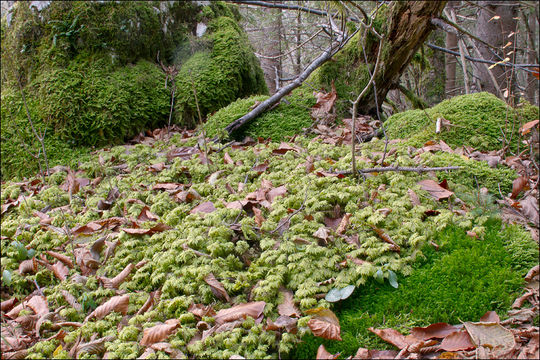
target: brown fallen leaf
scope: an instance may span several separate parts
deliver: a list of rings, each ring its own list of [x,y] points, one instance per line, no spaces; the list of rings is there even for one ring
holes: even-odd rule
[[[225,164],[234,164],[234,162],[228,152],[225,152],[223,159]]]
[[[266,302],[261,301],[254,302],[244,303],[234,306],[230,308],[220,310],[214,317],[217,324],[223,324],[223,323],[235,321],[240,319],[244,319],[249,316],[257,320],[263,313]]]
[[[535,265],[534,267],[529,270],[525,277],[525,281],[531,281],[534,277],[540,273],[540,265]]]
[[[17,301],[18,300],[14,297],[4,301],[1,301],[0,306],[1,311],[5,313],[8,312],[14,307]]]
[[[315,314],[308,322],[308,326],[311,330],[314,336],[321,337],[325,339],[337,340],[342,341],[340,334],[340,328],[339,321],[335,314],[331,310],[322,308],[317,308],[306,311],[306,314]]]
[[[538,119],[526,123],[521,126],[519,130],[520,134],[523,135],[524,135],[530,132],[533,127],[539,123],[539,121]]]
[[[75,297],[66,290],[62,290],[62,294],[67,303],[71,305],[74,309],[80,312],[81,310],[82,312],[82,307],[78,302]]]
[[[350,213],[346,213],[341,220],[336,230],[336,233],[340,235],[344,234],[348,227],[350,222],[350,217],[353,215]]]
[[[33,274],[37,272],[38,268],[38,263],[35,257],[27,260],[23,260],[19,265],[19,269],[18,267],[19,272],[21,275],[28,274]]]
[[[509,330],[505,328],[498,323],[484,322],[465,322],[464,325],[474,344],[478,347],[488,347],[493,351],[509,351],[516,346],[516,342],[513,333]]]
[[[297,148],[290,145],[284,142],[281,142],[279,147],[278,148],[273,150],[272,153],[275,154],[284,154],[289,151],[299,152],[299,150]]]
[[[156,325],[150,328],[146,328],[143,332],[143,336],[140,342],[140,346],[148,346],[160,342],[170,336],[180,325],[180,321],[177,319],[169,319],[163,324]]]
[[[208,305],[198,304],[191,304],[188,308],[188,312],[192,313],[199,318],[201,318],[207,316],[212,316],[216,315],[216,313],[212,307],[212,306]]]
[[[128,310],[129,300],[130,297],[128,293],[124,295],[114,296],[103,304],[97,307],[85,320],[85,322],[93,318],[102,319],[113,311],[119,312],[123,315],[126,315]]]
[[[320,239],[326,244],[328,243],[329,233],[328,228],[324,227],[321,226],[314,234],[313,232],[313,236],[319,239]]]
[[[253,207],[252,210],[253,210],[255,222],[259,227],[260,228],[265,220],[260,209]]]
[[[434,181],[429,179],[425,179],[427,180],[422,180],[418,182],[422,189],[426,191],[435,199],[439,201],[440,200],[448,198],[454,194],[453,192],[446,189],[442,186]]]
[[[267,321],[266,330],[277,330],[284,329],[289,333],[293,333],[293,334],[297,332],[297,323],[298,319],[287,316],[282,315],[277,318],[275,322],[271,320],[268,317]]]
[[[183,190],[185,186],[184,184],[176,183],[156,183],[152,188],[152,190],[161,190],[175,192],[181,190]]]
[[[283,185],[276,188],[270,190],[266,195],[266,199],[271,203],[273,202],[276,197],[284,195],[287,193],[287,189],[286,186]]]
[[[151,212],[149,207],[146,204],[141,210],[141,211],[137,218],[138,221],[143,221],[141,222],[148,221],[156,221],[159,219],[158,216],[157,216]]]
[[[390,250],[396,252],[400,253],[400,248],[398,244],[393,241],[388,234],[386,234],[383,230],[378,228],[374,225],[368,224],[372,229],[379,237],[380,238],[387,243],[390,244]]]
[[[230,302],[230,298],[227,292],[221,283],[217,280],[213,274],[214,273],[210,273],[204,278],[205,282],[209,285],[213,294],[218,298],[227,302]]]
[[[516,199],[520,192],[525,191],[528,187],[529,181],[528,177],[520,176],[514,180],[512,184],[512,193],[510,197],[512,199]]]
[[[332,354],[328,352],[325,348],[323,344],[321,344],[318,349],[317,351],[316,358],[318,360],[331,360],[336,359],[338,358],[340,354]]]
[[[66,255],[51,251],[46,251],[46,254],[50,255],[51,257],[55,258],[60,261],[66,265],[70,268],[73,268],[73,264],[71,259],[67,256]]]
[[[430,325],[426,327],[413,327],[411,331],[411,335],[418,339],[423,340],[439,338],[443,338],[452,333],[458,330],[458,328],[452,325],[442,322],[438,322],[440,323],[435,323]]]
[[[201,213],[210,213],[216,210],[215,206],[214,205],[211,201],[207,201],[200,204],[194,208],[190,211],[190,214]]]
[[[134,235],[151,235],[155,233],[162,232],[171,229],[171,227],[167,225],[162,223],[159,223],[149,229],[139,228],[122,228],[123,231],[129,234]]]
[[[59,280],[62,281],[66,280],[68,275],[69,275],[69,270],[63,263],[58,261],[54,265],[50,266],[50,269]]]
[[[137,311],[136,315],[140,315],[145,313],[147,311],[153,306],[158,303],[161,295],[161,292],[158,290],[155,291],[150,293],[148,298],[140,309]]]
[[[378,329],[371,327],[367,329],[372,332],[378,336],[385,341],[392,344],[400,349],[403,349],[410,345],[415,343],[420,339],[412,338],[408,338],[400,333],[396,330],[391,328],[385,329]]]
[[[98,277],[101,282],[102,282],[104,287],[110,289],[118,289],[119,285],[121,285],[127,278],[131,272],[135,267],[135,265],[131,263],[130,263],[117,275],[113,278],[111,279],[104,277]]]
[[[284,299],[282,303],[278,305],[278,311],[279,315],[282,315],[292,317],[301,317],[301,313],[295,305],[292,291],[284,289],[280,289],[280,293],[283,294]]]
[[[202,335],[201,340],[203,340],[212,335],[223,332],[228,331],[230,331],[239,326],[243,323],[243,320],[235,320],[237,321],[228,322],[221,324],[217,324],[211,328],[207,330],[203,331]]]
[[[184,147],[174,148],[169,151],[166,155],[168,161],[170,161],[175,158],[179,157],[183,160],[187,160],[191,158],[192,156],[198,152],[198,150],[196,146],[194,147]]]
[[[264,161],[266,162],[257,165],[252,168],[252,171],[254,171],[258,173],[259,175],[266,171],[267,170],[269,166],[269,162],[268,161]],[[239,192],[241,191],[239,188]]]
[[[527,220],[538,226],[540,225],[540,215],[538,201],[534,195],[529,195],[520,201],[521,206],[523,215],[527,218]]]
[[[114,340],[114,336],[106,336],[106,337],[94,340],[87,343],[82,343],[77,346],[75,352],[75,358],[79,358],[80,354],[84,353],[93,354],[102,354],[105,350],[105,343],[110,342]]]

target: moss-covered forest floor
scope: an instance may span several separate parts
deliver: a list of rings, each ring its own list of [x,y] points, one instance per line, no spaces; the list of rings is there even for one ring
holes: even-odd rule
[[[374,140],[363,144],[356,159],[358,168],[365,171],[358,179],[344,173],[352,168],[348,130],[319,127],[317,139],[299,137],[280,143],[258,140],[217,145],[191,131],[158,129],[139,136],[126,145],[100,150],[74,170],[57,165],[50,176],[1,183],[2,357],[55,358],[279,358],[347,357],[370,358],[397,356],[483,357],[505,355],[535,358],[538,353],[538,193],[522,158],[500,158],[494,168],[487,165],[489,153],[473,156],[470,148],[453,149],[441,140],[417,149],[402,141]],[[366,171],[375,167],[444,167],[456,165],[461,169],[438,171]]]

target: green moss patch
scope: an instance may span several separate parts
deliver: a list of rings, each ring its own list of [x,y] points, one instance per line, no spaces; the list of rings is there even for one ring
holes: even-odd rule
[[[308,127],[313,123],[310,114],[311,109],[316,102],[315,97],[305,88],[302,87],[293,91],[291,95],[287,96],[278,106],[271,110],[264,113],[233,134],[233,138],[240,139],[246,136],[256,138],[261,137],[266,139],[270,138],[275,141],[283,140],[288,136],[293,136],[302,132],[302,129]],[[218,135],[222,137],[226,135],[224,128],[230,123],[248,113],[257,101],[261,102],[267,99],[269,96],[253,96],[248,98],[238,100],[210,116],[205,126],[208,136],[211,137]]]
[[[262,71],[250,45],[246,34],[232,18],[223,16],[209,22],[208,27],[209,34],[205,35],[211,43],[210,49],[196,53],[184,62],[177,77],[176,105],[177,121],[183,123],[194,124],[199,122],[197,105],[204,120],[206,115],[219,109],[240,98],[254,94],[264,94],[268,92]]]
[[[8,181],[0,185],[3,205],[23,194],[25,199],[7,210],[1,217],[1,270],[11,273],[11,285],[3,287],[4,293],[21,299],[35,290],[34,279],[45,294],[51,311],[66,306],[58,314],[68,321],[85,322],[80,328],[66,327],[65,350],[79,338],[88,342],[93,335],[114,337],[104,345],[112,358],[133,358],[141,356],[145,348],[139,344],[145,329],[170,319],[178,319],[182,326],[165,341],[189,357],[204,358],[228,358],[236,354],[249,358],[291,357],[301,338],[309,334],[307,309],[333,306],[320,296],[335,287],[356,286],[358,295],[375,296],[383,291],[372,287],[371,281],[379,269],[385,269],[384,277],[388,277],[390,269],[399,276],[404,298],[416,299],[412,287],[425,282],[432,291],[436,290],[430,279],[416,263],[424,252],[430,260],[428,242],[439,241],[443,255],[450,258],[437,268],[433,264],[434,279],[443,278],[447,267],[457,274],[462,268],[452,254],[472,258],[467,252],[458,250],[470,243],[469,253],[482,254],[483,268],[470,264],[471,274],[484,274],[489,288],[495,275],[508,280],[475,301],[473,310],[461,309],[466,314],[475,314],[488,302],[491,310],[506,307],[506,294],[513,294],[515,282],[530,263],[529,256],[538,256],[525,242],[531,239],[523,232],[496,235],[511,242],[511,251],[522,257],[519,269],[511,277],[506,269],[514,263],[513,255],[504,255],[484,212],[453,212],[449,207],[458,205],[453,198],[438,203],[416,183],[430,175],[413,173],[379,173],[359,181],[350,177],[320,176],[322,171],[350,168],[351,159],[349,147],[324,144],[299,136],[294,143],[295,149],[279,155],[278,143],[258,144],[252,147],[226,149],[228,157],[223,152],[209,151],[207,164],[202,155],[166,158],[172,147],[197,147],[197,138],[184,139],[179,133],[167,143],[157,139],[151,146],[141,144],[120,146],[102,150],[80,165],[78,177],[102,178],[71,196],[60,186],[68,176],[64,171],[47,178],[47,184],[27,186]],[[105,229],[72,239],[75,247],[87,248],[107,234],[107,244],[114,242],[118,244],[105,263],[105,248],[100,254],[98,270],[84,281],[58,280],[51,271],[40,265],[37,273],[22,275],[16,272],[20,264],[33,250],[38,259],[50,249],[72,257],[72,242],[60,229],[66,226],[72,229],[95,220],[118,218],[137,219],[145,205],[157,217],[157,221],[137,221],[141,229],[150,229],[160,222],[171,227],[165,231],[137,236],[121,230],[132,226],[130,221],[113,231]],[[197,320],[188,310],[191,304],[210,305],[217,311],[248,301],[265,301],[264,320],[260,325],[248,317],[239,327],[197,340]],[[115,291],[104,287],[98,277],[114,278],[130,264],[140,264],[117,289],[129,295],[128,324],[118,331],[123,315],[113,312],[101,319],[83,320],[94,308],[115,295]],[[298,333],[281,333],[265,328],[266,319],[277,320],[278,306],[282,301],[281,286],[291,290],[302,315],[298,320]],[[271,181],[273,189],[284,185],[286,193],[274,198],[269,207],[257,204],[263,220],[255,218],[251,211],[231,208],[226,205],[241,200]],[[314,235],[333,216],[341,216],[351,214],[346,231],[341,235],[330,229],[328,241],[324,243]],[[154,185],[164,183],[176,183],[201,196],[188,203]],[[453,249],[453,240],[438,234],[449,226],[476,232],[481,240],[461,239]],[[35,358],[49,357],[58,344],[53,340],[39,342],[29,350],[29,356]],[[231,304],[218,299],[204,278],[211,273],[219,280],[231,299]],[[375,158],[385,144],[381,140],[363,144],[362,156]],[[160,301],[149,311],[136,315],[151,293],[159,289],[162,293]],[[407,157],[405,149],[398,149],[394,161],[397,166],[416,166],[415,158]],[[377,235],[370,226],[377,226],[401,248],[399,253]],[[66,302],[61,290],[67,290],[85,309],[79,312]],[[194,208],[208,201],[213,203],[215,210],[207,214],[191,213]],[[34,212],[48,210],[52,227],[41,224]],[[103,203],[115,187],[121,195],[104,210]],[[409,189],[416,192],[422,204],[413,207],[408,195]],[[307,173],[305,164],[311,157],[315,171]],[[44,339],[55,334],[43,326],[41,333]],[[358,168],[372,167],[372,162],[358,161]],[[202,319],[212,327],[216,319],[208,316]],[[492,261],[499,261],[492,268],[494,275],[486,274]],[[355,334],[344,321],[344,334]],[[280,232],[276,230],[288,217],[290,221]],[[81,274],[77,265],[68,275]],[[464,187],[464,191],[472,195],[476,189]],[[390,303],[391,293],[379,303]],[[427,216],[428,210],[437,210],[436,216]],[[350,259],[364,260],[360,266]],[[265,170],[253,168],[264,163]],[[381,310],[373,305],[373,315]],[[350,239],[358,236],[357,246]],[[480,286],[480,280],[471,283]]]
[[[340,320],[343,342],[322,340],[311,335],[305,336],[294,357],[299,358],[313,358],[319,346],[322,342],[330,353],[340,352],[343,357],[354,355],[359,347],[374,349],[396,349],[368,330],[369,327],[382,328],[394,328],[403,333],[408,333],[413,326],[425,326],[437,322],[446,322],[452,324],[458,324],[463,321],[477,321],[486,311],[496,311],[504,320],[504,315],[520,292],[527,269],[537,264],[538,246],[533,240],[521,237],[524,231],[516,226],[510,226],[501,231],[501,221],[489,221],[486,226],[486,233],[482,241],[468,237],[462,229],[451,226],[434,236],[436,242],[440,247],[437,252],[430,244],[424,248],[424,258],[416,262],[413,274],[400,280],[398,289],[372,281],[362,287],[357,289],[351,298],[337,305],[337,314]],[[520,244],[521,251],[518,257],[514,251],[516,242]]]
[[[489,93],[484,92],[459,96],[446,100],[431,108],[424,110],[411,110],[393,115],[385,122],[387,133],[391,138],[397,138],[408,139],[408,144],[419,147],[429,140],[443,140],[453,147],[465,145],[471,146],[479,150],[500,150],[503,146],[503,142],[515,152],[518,147],[521,139],[518,133],[519,127],[523,124],[538,118],[538,107],[527,104],[523,104],[515,109],[510,108],[501,100]],[[447,120],[452,124],[446,129],[442,129],[441,133],[435,134],[436,119],[440,117]]]

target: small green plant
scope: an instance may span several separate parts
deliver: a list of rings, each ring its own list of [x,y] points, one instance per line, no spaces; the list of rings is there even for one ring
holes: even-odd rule
[[[11,286],[12,280],[12,273],[7,269],[3,271],[2,277],[2,281],[3,285],[8,287]]]
[[[398,288],[397,276],[395,272],[391,270],[387,270],[388,264],[385,264],[384,266],[378,269],[374,275],[374,279],[379,283],[383,285],[385,277],[384,275],[385,271],[387,273],[387,277],[390,285],[395,288]]]
[[[343,288],[334,288],[332,289],[326,294],[325,299],[330,302],[336,302],[347,299],[350,295],[351,296],[355,289],[355,285],[350,285]]]
[[[35,254],[35,250],[31,249],[27,250],[25,246],[19,241],[15,241],[10,244],[17,250],[16,260],[21,261],[32,258]]]

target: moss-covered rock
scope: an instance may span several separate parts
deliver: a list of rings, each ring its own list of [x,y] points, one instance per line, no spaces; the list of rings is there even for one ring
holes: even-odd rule
[[[525,103],[514,109],[508,106],[501,100],[489,93],[483,92],[459,96],[446,100],[431,108],[424,110],[411,110],[393,115],[385,122],[387,134],[392,138],[399,138],[408,139],[408,143],[413,146],[422,146],[427,140],[443,140],[453,147],[468,145],[481,150],[497,150],[503,147],[503,133],[512,150],[516,150],[520,141],[518,130],[521,124],[538,118],[538,107]],[[437,134],[435,132],[436,120],[440,117],[448,120],[453,125]]]
[[[250,45],[246,34],[232,18],[226,16],[222,16],[209,22],[208,26],[209,32],[205,35],[210,42],[209,49],[197,52],[184,62],[177,77],[176,108],[178,122],[192,124],[199,121],[198,114],[199,109],[203,119],[208,114],[217,110],[240,98],[254,94],[268,94],[262,71]]]
[[[279,105],[270,111],[266,112],[247,124],[236,132],[232,134],[234,138],[241,139],[246,136],[254,138],[262,137],[271,139],[277,141],[284,139],[288,136],[293,136],[301,132],[303,128],[309,127],[312,123],[310,112],[311,107],[317,102],[315,98],[304,86],[293,91],[291,95],[284,98],[287,101],[282,101]],[[209,137],[217,136],[226,137],[226,133],[224,129],[228,124],[248,113],[256,102],[260,102],[266,100],[269,96],[259,95],[243,99],[239,99],[211,115],[205,125],[205,129]]]

